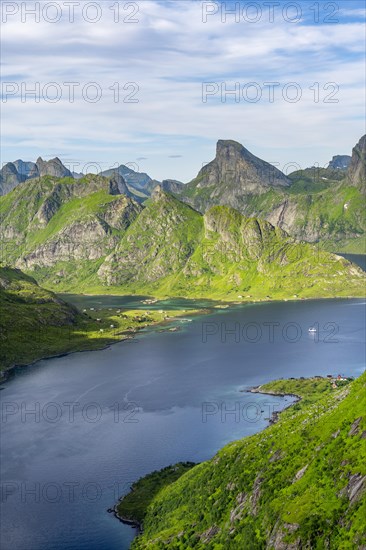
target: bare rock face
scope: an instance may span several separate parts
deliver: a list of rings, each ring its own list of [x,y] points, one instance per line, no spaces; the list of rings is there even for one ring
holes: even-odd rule
[[[328,168],[338,170],[344,171],[347,170],[350,164],[351,160],[351,156],[347,155],[335,155],[329,163]]]
[[[127,196],[130,196],[131,194],[127,186],[125,179],[116,171],[111,174],[110,179],[110,194],[116,195],[119,194],[123,194]]]
[[[202,180],[196,186],[200,188],[210,186],[222,186],[225,188],[232,187],[234,192],[244,194],[251,192],[259,194],[265,191],[270,187],[287,187],[291,183],[285,175],[272,165],[255,156],[239,143],[229,140],[219,140],[217,143],[216,156],[213,161],[201,169],[197,178]]]
[[[215,159],[201,169],[196,178],[191,183],[187,184],[187,188],[176,189],[181,192],[183,197],[189,191],[185,200],[203,212],[212,205],[227,205],[242,211],[246,201],[246,197],[262,194],[272,188],[287,188],[292,183],[282,172],[269,163],[262,160],[251,153],[239,143],[231,140],[218,140]],[[194,197],[190,198],[192,190]]]
[[[32,162],[28,161],[24,161],[20,159],[17,160],[13,162],[19,174],[26,177],[26,178],[35,177],[31,175],[34,174],[37,169],[36,164]]]
[[[357,473],[350,476],[349,481],[346,487],[340,491],[340,496],[346,496],[350,502],[351,505],[358,501],[365,492],[366,488],[366,477],[361,474]]]
[[[289,524],[285,523],[281,525],[276,524],[270,536],[269,540],[267,544],[267,548],[277,550],[297,550],[303,547],[299,537],[292,542],[286,542],[287,536],[293,534],[298,530],[299,526],[298,524]]]
[[[364,135],[353,149],[351,162],[348,171],[348,178],[351,184],[359,188],[364,191],[366,191],[366,135]]]
[[[360,417],[356,419],[351,426],[350,430],[349,431],[348,436],[353,436],[358,434],[359,432],[359,426],[362,420],[362,417]]]
[[[71,172],[62,164],[61,160],[57,157],[49,161],[45,161],[40,157],[36,160],[36,165],[38,172],[37,176],[41,177],[47,175],[55,177],[73,177]]]
[[[78,220],[68,225],[46,242],[18,261],[17,266],[26,269],[32,269],[37,266],[50,267],[61,261],[86,260],[93,260],[98,259],[110,253],[117,244],[119,237],[113,234],[113,229],[125,230],[137,216],[142,208],[134,201],[122,195],[120,196],[97,215]],[[44,220],[51,219],[57,203],[46,200],[38,214],[38,217],[43,216]]]
[[[176,180],[170,179],[166,179],[161,182],[161,186],[164,191],[171,193],[179,194],[184,188],[184,184],[181,182]]]
[[[0,196],[8,193],[14,189],[18,184],[26,180],[26,176],[23,175],[18,172],[16,167],[14,163],[6,163],[0,171]]]

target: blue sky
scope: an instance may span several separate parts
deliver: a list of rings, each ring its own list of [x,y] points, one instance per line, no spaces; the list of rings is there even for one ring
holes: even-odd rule
[[[200,168],[214,157],[216,140],[234,138],[255,154],[288,172],[289,163],[303,168],[314,164],[325,165],[334,154],[348,154],[365,131],[365,1],[345,1],[203,2],[195,0],[117,2],[105,0],[96,3],[100,7],[82,11],[89,2],[80,0],[74,9],[74,20],[70,22],[69,9],[63,2],[40,2],[39,21],[23,8],[34,9],[36,2],[2,2],[2,163],[20,158],[27,160],[57,156],[78,172],[90,161],[104,169],[123,163],[148,173],[156,179],[173,178],[188,182]],[[25,93],[33,87],[41,92],[39,102]],[[273,100],[270,99],[268,82],[272,84]],[[70,102],[72,86],[75,100]],[[119,5],[119,12],[109,8]],[[93,103],[95,94],[102,96]]]

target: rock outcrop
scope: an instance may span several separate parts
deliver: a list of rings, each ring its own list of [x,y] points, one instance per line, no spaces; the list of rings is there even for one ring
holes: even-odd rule
[[[38,170],[37,176],[41,177],[46,175],[56,177],[73,177],[71,172],[62,164],[61,160],[57,157],[48,161],[44,161],[40,156],[36,162],[37,172]]]
[[[352,154],[352,159],[348,171],[348,179],[352,185],[356,186],[364,192],[366,191],[366,135],[364,135],[353,149]]]
[[[0,173],[0,195],[4,195],[8,193],[14,189],[18,185],[22,182],[26,180],[26,176],[22,176],[18,171],[14,163],[7,163],[1,168]]]
[[[347,155],[335,155],[329,163],[328,168],[337,170],[346,171],[348,168],[350,164],[351,160],[351,156]]]

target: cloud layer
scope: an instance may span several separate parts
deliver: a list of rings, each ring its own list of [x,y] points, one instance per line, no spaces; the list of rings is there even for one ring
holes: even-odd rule
[[[288,2],[283,2],[271,12],[262,2],[240,2],[240,11],[225,16],[225,10],[234,9],[235,3],[201,2],[195,0],[167,2],[147,0],[138,2],[74,2],[74,22],[70,21],[69,6],[63,2],[41,2],[37,23],[34,16],[23,9],[35,9],[35,2],[2,2],[2,65],[3,92],[2,113],[2,161],[57,154],[80,162],[79,170],[88,161],[96,161],[104,168],[119,163],[137,162],[139,168],[157,179],[172,178],[186,181],[195,175],[203,163],[212,160],[216,139],[236,139],[258,155],[282,168],[290,161],[304,167],[314,163],[325,164],[333,154],[348,154],[364,130],[365,78],[363,2],[338,2],[339,9],[315,12],[309,9],[310,2],[295,2],[296,7],[283,11]],[[28,92],[33,88],[41,92],[39,103]],[[250,102],[256,89],[263,94],[258,102]],[[211,93],[202,102],[202,90],[208,87]],[[302,94],[298,102],[291,102],[297,89]],[[269,82],[275,83],[271,102],[269,93]],[[287,83],[296,83],[298,87],[286,88]],[[247,83],[256,83],[256,87],[246,88]],[[100,17],[94,24],[90,20]]]

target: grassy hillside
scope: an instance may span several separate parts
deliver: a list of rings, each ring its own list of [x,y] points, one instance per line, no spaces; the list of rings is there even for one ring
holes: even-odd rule
[[[228,199],[225,192],[226,186],[222,183],[221,188],[222,193],[217,192],[211,197],[213,189],[205,187],[197,187],[198,180],[194,180],[183,189],[181,197],[203,212],[214,205],[220,204],[233,206],[246,216],[268,219],[272,223],[279,226],[298,239],[310,242],[320,242],[320,247],[335,252],[366,253],[366,218],[364,214],[365,202],[365,196],[359,188],[352,186],[345,180],[329,179],[329,170],[324,170],[317,172],[317,177],[304,171],[290,175],[293,182],[290,187],[282,189],[271,189],[261,194],[248,194]],[[330,171],[332,177],[341,176]]]
[[[222,206],[213,207],[203,216],[169,195],[163,194],[163,198],[156,202],[152,202],[128,229],[115,253],[106,259],[99,270],[98,275],[110,287],[126,293],[147,293],[157,296],[175,296],[206,297],[230,300],[253,300],[364,295],[365,275],[362,271],[341,258],[329,254],[307,243],[297,243],[283,231],[262,220],[243,217],[237,210]]]
[[[303,399],[280,414],[279,421],[258,434],[227,445],[210,460],[194,467],[169,485],[164,484],[152,500],[145,498],[145,507],[138,511],[144,518],[144,533],[133,542],[132,550],[193,549],[236,550],[240,548],[281,550],[286,548],[343,549],[365,548],[366,542],[364,520],[366,513],[366,422],[365,414],[366,398],[366,373],[353,382],[341,382],[335,389],[328,379],[293,380],[272,382],[261,387],[262,392],[298,394]],[[123,516],[124,506],[123,499],[119,508]],[[133,496],[138,501],[139,494]]]
[[[330,255],[317,246],[298,242],[282,230],[261,219],[245,217],[236,210],[226,206],[214,206],[203,215],[158,187],[144,208],[119,192],[108,178],[90,175],[78,180],[45,177],[19,185],[13,192],[0,199],[0,211],[4,261],[29,273],[43,286],[56,292],[135,294],[150,294],[158,297],[169,296],[203,297],[230,300],[255,300],[363,296],[365,288],[365,274],[341,258]],[[257,208],[263,212],[273,200],[275,189],[256,197]],[[358,205],[359,198],[354,187],[344,191],[348,204]],[[314,206],[314,216],[322,220],[318,209],[323,200],[329,211],[332,206],[328,198],[321,196]],[[333,214],[336,218],[340,212],[338,205],[333,205]],[[346,214],[352,218],[353,209],[349,207]]]

